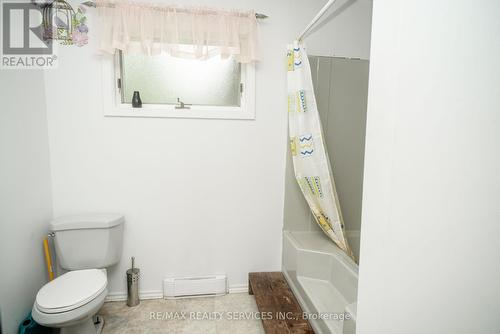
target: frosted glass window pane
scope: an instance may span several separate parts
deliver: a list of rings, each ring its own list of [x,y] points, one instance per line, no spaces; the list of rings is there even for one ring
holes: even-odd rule
[[[232,58],[226,59],[220,59],[220,57],[214,57],[207,60],[196,60],[176,58],[166,55],[151,56],[139,55],[129,55],[121,54],[122,86],[122,102],[131,103],[133,91],[139,91],[143,104],[177,104],[177,97],[186,104],[216,106],[240,106],[240,91],[241,73],[240,64]]]

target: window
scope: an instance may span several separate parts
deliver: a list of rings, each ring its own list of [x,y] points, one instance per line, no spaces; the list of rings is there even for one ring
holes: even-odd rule
[[[232,58],[222,59],[215,57],[204,61],[176,58],[164,55],[149,57],[141,55],[121,55],[121,94],[123,103],[131,103],[132,96],[134,91],[140,91],[143,103],[156,104],[176,104],[179,99],[185,103],[195,105],[226,106],[240,106],[240,97],[242,88],[241,77],[241,65]]]
[[[109,87],[109,79],[113,84],[111,95],[115,97],[114,105],[106,104],[105,115],[110,116],[207,118],[254,119],[254,70],[252,65],[239,63],[234,58],[222,59],[217,56],[205,60],[185,59],[177,58],[163,54],[157,56],[135,55],[128,55],[118,52],[110,64],[106,64],[104,80],[108,82],[104,87]],[[139,91],[142,102],[142,108],[132,108],[131,102],[134,91]],[[103,97],[107,98],[106,91]]]

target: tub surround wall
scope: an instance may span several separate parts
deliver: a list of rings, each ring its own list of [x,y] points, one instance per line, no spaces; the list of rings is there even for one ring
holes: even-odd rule
[[[369,61],[365,60],[310,56],[313,82],[325,138],[327,151],[331,164],[346,229],[352,231],[360,231],[361,225],[362,183],[363,175],[367,96],[368,90],[368,77]]]
[[[0,114],[0,150],[1,154],[0,173],[1,184],[0,189],[0,266],[2,270],[0,282],[0,316],[2,328],[0,332],[7,334],[17,333],[18,324],[31,310],[36,294],[41,286],[47,282],[47,274],[44,262],[42,240],[47,235],[48,223],[52,217],[52,210],[49,159],[49,151],[42,72],[30,70],[0,70],[1,109]]]

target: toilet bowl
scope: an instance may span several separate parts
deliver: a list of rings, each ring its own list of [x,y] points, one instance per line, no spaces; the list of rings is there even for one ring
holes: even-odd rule
[[[58,262],[61,268],[68,271],[43,286],[39,291],[32,309],[32,317],[38,323],[47,327],[61,328],[61,334],[100,334],[105,320],[96,315],[103,304],[108,292],[107,287],[107,268],[118,263],[121,257],[122,247],[124,216],[117,214],[88,214],[84,215],[60,217],[51,222],[50,227]]]
[[[62,275],[41,288],[36,297],[32,312],[32,316],[36,322],[47,327],[52,327],[61,328],[61,334],[97,334],[102,328],[103,323],[94,324],[93,317],[102,306],[107,294],[107,278],[105,270],[97,269],[87,269],[71,271]]]

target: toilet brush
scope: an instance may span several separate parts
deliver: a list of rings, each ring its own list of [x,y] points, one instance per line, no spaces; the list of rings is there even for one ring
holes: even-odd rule
[[[135,260],[135,256],[131,258],[132,264],[131,269],[128,269],[126,273],[127,279],[127,306],[135,306],[140,303],[138,290],[139,286],[139,278],[140,270],[139,268],[135,268],[134,264]]]

